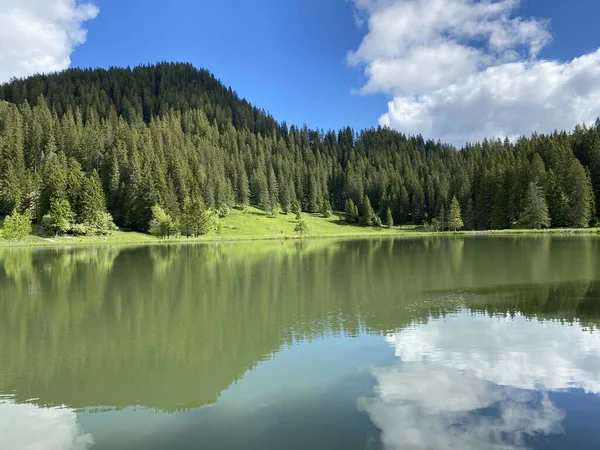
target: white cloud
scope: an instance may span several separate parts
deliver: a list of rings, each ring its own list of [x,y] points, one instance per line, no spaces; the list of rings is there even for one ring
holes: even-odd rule
[[[0,398],[0,449],[57,450],[85,450],[91,447],[93,441],[91,435],[83,433],[77,423],[77,415],[73,410],[65,408],[43,408],[30,404],[14,404]]]
[[[13,77],[22,77],[37,73],[42,73],[62,70],[70,66],[70,57],[76,46],[86,41],[86,31],[82,27],[84,22],[94,18],[98,13],[97,7],[90,3],[84,3],[73,0],[3,0],[0,4],[0,82],[6,81]]]
[[[540,60],[538,54],[551,40],[547,21],[515,16],[520,4],[517,0],[353,0],[358,12],[367,18],[368,31],[358,49],[348,54],[348,63],[364,68],[367,80],[362,93],[385,92],[395,97],[388,105],[390,110],[379,119],[380,123],[408,133],[418,133],[452,142],[458,145],[485,137],[514,137],[536,131],[545,132],[572,127],[579,123],[592,123],[600,113],[600,51],[565,62]]]

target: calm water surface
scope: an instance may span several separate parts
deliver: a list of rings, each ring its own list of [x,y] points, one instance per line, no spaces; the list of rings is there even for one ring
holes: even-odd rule
[[[82,450],[87,449],[362,449],[600,449],[600,238],[473,237],[406,240],[158,246],[138,248],[63,249],[59,251],[0,249],[0,449]]]

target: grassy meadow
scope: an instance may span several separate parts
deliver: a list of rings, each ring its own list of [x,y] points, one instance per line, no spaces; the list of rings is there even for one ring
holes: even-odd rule
[[[273,217],[256,208],[249,207],[244,210],[232,209],[229,215],[220,219],[220,230],[197,238],[178,237],[167,239],[160,239],[145,233],[125,231],[117,231],[108,236],[69,236],[45,237],[32,235],[19,242],[12,242],[4,239],[1,227],[0,230],[0,247],[31,246],[55,246],[100,245],[113,244],[118,245],[187,242],[237,241],[258,240],[298,239],[299,235],[294,230],[297,222],[294,214],[278,214]],[[302,217],[308,226],[308,232],[303,239],[400,236],[411,237],[454,234],[465,235],[490,234],[495,235],[546,234],[599,234],[600,229],[596,228],[585,229],[509,230],[442,232],[432,232],[424,226],[409,225],[374,228],[348,224],[344,222],[342,213],[334,213],[330,218],[325,218],[320,214],[303,213]]]

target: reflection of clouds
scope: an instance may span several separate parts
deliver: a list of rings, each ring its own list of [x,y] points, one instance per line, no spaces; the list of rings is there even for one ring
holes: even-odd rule
[[[88,434],[83,434],[77,423],[77,415],[73,410],[60,408],[43,408],[30,404],[15,404],[3,401],[0,397],[0,450],[24,449],[29,450],[84,450],[92,445],[92,437]]]
[[[498,384],[528,389],[535,389],[541,386],[549,391],[577,387],[593,393],[600,393],[600,332],[585,330],[578,324],[564,325],[557,322],[543,322],[518,316],[514,318],[495,318],[467,313],[461,313],[441,320],[432,320],[427,324],[414,326],[388,336],[387,340],[395,347],[396,353],[403,361],[421,362],[426,361],[461,371],[472,376]]]
[[[378,382],[377,397],[359,400],[359,405],[382,431],[382,439],[386,449],[511,449],[525,446],[526,438],[560,432],[560,424],[564,415],[549,399],[547,391],[577,388],[600,394],[600,332],[585,330],[579,324],[567,325],[556,322],[543,322],[517,315],[513,318],[493,318],[464,312],[411,327],[385,337],[402,361],[399,368],[374,369],[373,373]]]
[[[402,369],[375,369],[374,374],[379,384],[378,397],[359,400],[359,407],[367,412],[376,426],[382,430],[382,440],[386,449],[510,449],[523,446],[525,437],[537,434],[548,434],[560,431],[560,423],[564,415],[552,403],[545,394],[537,397],[515,389],[495,386],[476,378],[470,377],[453,370],[425,365],[418,367],[403,365]]]

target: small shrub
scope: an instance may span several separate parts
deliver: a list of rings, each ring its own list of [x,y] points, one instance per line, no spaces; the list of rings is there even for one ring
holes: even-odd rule
[[[229,205],[223,204],[218,208],[217,212],[219,218],[223,218],[229,215],[230,211]]]
[[[31,221],[32,223],[31,213],[28,211],[21,213],[15,208],[10,215],[5,218],[4,225],[4,238],[11,241],[17,241],[25,239],[32,231]]]

